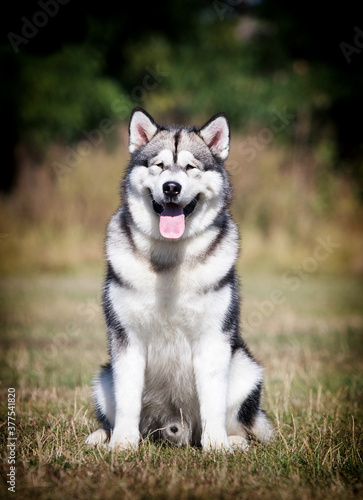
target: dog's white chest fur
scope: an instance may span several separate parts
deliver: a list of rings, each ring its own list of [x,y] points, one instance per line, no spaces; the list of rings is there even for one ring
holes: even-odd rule
[[[159,254],[166,253],[163,264],[167,270],[157,273],[153,268],[153,261],[130,250],[126,241],[117,230],[117,217],[114,217],[109,226],[110,237],[107,243],[107,254],[115,272],[124,279],[129,286],[121,287],[115,282],[110,287],[110,296],[118,315],[128,332],[134,332],[145,346],[159,342],[166,344],[170,342],[175,343],[183,336],[190,345],[195,338],[200,336],[201,329],[210,327],[209,322],[222,321],[224,312],[228,305],[230,297],[229,287],[216,291],[211,289],[212,285],[226,274],[233,265],[238,251],[235,226],[231,226],[230,234],[226,242],[229,252],[220,251],[210,258],[207,267],[201,257],[200,262],[194,260],[195,255],[203,254],[202,250],[206,248],[215,235],[213,231],[181,249],[176,253],[172,247],[164,249],[162,243],[154,250],[156,263]],[[138,242],[140,247],[144,249],[147,256],[153,253],[146,240]],[[218,301],[218,309],[214,307]]]

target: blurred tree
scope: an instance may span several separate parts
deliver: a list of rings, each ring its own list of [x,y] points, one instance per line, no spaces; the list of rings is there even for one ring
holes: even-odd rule
[[[266,0],[166,0],[156,3],[116,2],[105,0],[100,4],[71,0],[38,0],[14,2],[7,7],[7,14],[1,21],[0,61],[2,69],[0,107],[5,126],[2,133],[4,160],[0,178],[0,189],[10,190],[16,178],[16,164],[14,153],[17,144],[27,142],[37,155],[50,140],[75,141],[82,137],[82,131],[96,126],[104,118],[120,119],[120,115],[115,114],[113,104],[118,97],[126,96],[130,105],[146,103],[160,113],[186,119],[223,110],[229,114],[233,125],[238,126],[251,122],[263,126],[269,125],[276,110],[299,116],[298,139],[314,148],[329,132],[332,154],[339,169],[348,164],[357,177],[361,179],[362,151],[360,130],[354,121],[362,106],[362,86],[363,36],[356,29],[360,29],[356,5],[351,0],[343,5],[331,4],[313,9],[302,3]],[[155,72],[157,67],[169,75],[157,91],[145,92],[136,102],[131,97],[150,69]],[[278,136],[291,139],[292,127],[286,127]]]
[[[205,0],[183,1],[162,1],[157,4],[130,2],[125,4],[108,0],[98,3],[64,0],[16,1],[7,5],[6,16],[1,17],[0,61],[2,72],[0,83],[0,111],[6,125],[3,129],[2,138],[4,154],[4,163],[0,176],[0,189],[8,192],[14,185],[17,168],[14,152],[19,141],[26,141],[34,155],[40,154],[48,140],[73,141],[79,139],[83,129],[94,126],[102,119],[110,117],[113,100],[122,93],[122,86],[129,88],[136,84],[124,70],[124,45],[161,31],[168,39],[177,43],[192,39],[197,32],[199,9],[209,3]]]
[[[334,137],[337,151],[335,166],[339,169],[349,169],[360,183],[363,179],[363,145],[359,121],[363,108],[363,21],[359,4],[353,0],[349,0],[343,3],[335,2],[324,3],[311,8],[302,2],[292,2],[288,0],[263,0],[258,5],[257,14],[260,18],[273,23],[275,28],[269,35],[259,40],[257,52],[259,56],[261,69],[266,66],[266,61],[274,61],[274,52],[285,53],[285,64],[292,64],[295,71],[310,71],[311,81],[316,93],[316,99],[311,102],[313,119],[320,129],[333,126],[335,133]],[[310,100],[308,95],[304,95],[305,103]],[[312,142],[316,141],[317,137],[312,136]],[[316,132],[316,127],[311,130]]]

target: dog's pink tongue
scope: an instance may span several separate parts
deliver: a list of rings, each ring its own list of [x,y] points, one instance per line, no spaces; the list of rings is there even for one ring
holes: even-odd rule
[[[179,238],[183,235],[185,228],[185,217],[183,212],[183,208],[173,203],[167,203],[163,211],[160,216],[159,230],[162,236],[166,238],[175,239]]]

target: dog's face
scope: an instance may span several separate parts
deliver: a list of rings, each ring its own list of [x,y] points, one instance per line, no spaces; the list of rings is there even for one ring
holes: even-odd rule
[[[229,153],[229,126],[226,116],[221,114],[214,117],[200,129],[170,126],[166,127],[157,125],[147,113],[140,108],[136,108],[131,117],[129,129],[129,150],[132,156],[128,173],[123,184],[124,202],[127,197],[128,208],[134,222],[141,231],[156,239],[177,239],[190,237],[204,230],[211,225],[221,211],[230,202],[230,187],[223,163]]]

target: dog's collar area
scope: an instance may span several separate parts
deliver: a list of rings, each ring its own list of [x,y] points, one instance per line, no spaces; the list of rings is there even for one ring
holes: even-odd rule
[[[185,217],[187,217],[192,214],[196,206],[199,199],[199,193],[188,205],[183,208],[183,212]],[[161,215],[164,210],[164,208],[161,204],[157,203],[152,197],[152,203],[154,211],[159,215]]]

